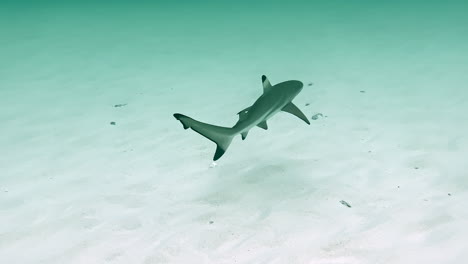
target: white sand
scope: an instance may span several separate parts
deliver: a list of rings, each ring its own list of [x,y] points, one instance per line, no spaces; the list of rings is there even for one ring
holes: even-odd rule
[[[0,173],[0,263],[214,263],[295,263],[326,264],[463,263],[468,260],[468,210],[465,203],[468,199],[468,110],[466,37],[462,36],[466,19],[456,6],[440,12],[450,18],[443,19],[423,9],[416,18],[410,10],[395,20],[382,7],[358,14],[331,8],[322,11],[310,9],[286,21],[275,20],[282,12],[278,9],[259,15],[256,11],[217,13],[212,16],[186,11],[112,10],[116,14],[102,21],[106,8],[85,12],[73,9],[26,10],[21,15],[4,12],[2,20],[8,38],[2,42],[0,93],[1,102]],[[295,78],[309,84],[294,101],[309,117],[320,112],[327,116],[314,121],[308,126],[293,116],[282,112],[269,121],[269,130],[252,129],[245,142],[238,136],[215,168],[209,168],[216,145],[191,131],[184,130],[171,114],[180,112],[205,122],[227,126],[237,122],[235,113],[252,103],[261,93],[260,74],[267,74],[273,83]],[[121,102],[129,105],[117,108],[112,106]],[[351,208],[341,205],[340,200],[348,202]],[[214,26],[210,19],[221,21]]]

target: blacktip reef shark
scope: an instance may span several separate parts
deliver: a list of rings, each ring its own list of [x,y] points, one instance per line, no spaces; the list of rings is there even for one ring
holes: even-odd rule
[[[179,113],[172,115],[183,124],[184,129],[190,128],[205,137],[217,144],[217,148],[213,160],[216,161],[223,155],[236,135],[241,134],[242,140],[245,140],[250,129],[256,126],[268,130],[267,120],[280,111],[291,113],[310,125],[310,122],[297,106],[291,102],[299,93],[303,87],[303,83],[296,80],[289,80],[272,86],[267,77],[262,75],[263,93],[252,105],[244,109],[238,113],[240,119],[232,128],[217,126],[201,122]]]

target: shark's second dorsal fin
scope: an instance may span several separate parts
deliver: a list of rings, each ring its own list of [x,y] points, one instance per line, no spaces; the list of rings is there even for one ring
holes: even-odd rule
[[[264,92],[265,93],[269,91],[272,87],[271,84],[268,79],[265,75],[262,75],[262,81]]]
[[[268,126],[266,121],[263,121],[258,124],[257,125],[257,126],[266,130],[268,129]]]
[[[283,111],[287,112],[296,116],[305,122],[310,125],[310,123],[308,119],[307,118],[298,107],[291,102],[282,108],[282,112]]]
[[[241,133],[242,141],[243,139],[244,141],[247,136],[249,131],[244,131],[246,132]]]

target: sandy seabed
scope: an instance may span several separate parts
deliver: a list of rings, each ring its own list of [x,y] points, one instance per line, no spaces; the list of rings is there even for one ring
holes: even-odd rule
[[[242,12],[185,11],[141,9],[117,9],[108,14],[107,9],[41,8],[5,10],[0,20],[7,38],[1,40],[0,121],[0,263],[145,263],[306,263],[310,264],[461,263],[468,260],[468,210],[465,203],[468,199],[468,91],[466,37],[462,34],[466,20],[461,9],[451,7],[402,11],[398,21],[393,20],[384,7],[352,13],[328,7],[305,10],[284,21],[276,20],[282,9],[273,8],[266,13]],[[216,166],[211,164],[216,145],[192,131],[184,129],[171,115],[178,112],[208,123],[231,127],[237,120],[237,112],[253,103],[262,92],[260,77],[266,73],[273,84],[290,79],[302,80],[306,86],[294,101],[309,118],[318,113],[324,114],[308,126],[292,115],[281,112],[268,121],[269,129],[253,128],[244,142],[238,135]],[[185,20],[169,20],[176,13]]]

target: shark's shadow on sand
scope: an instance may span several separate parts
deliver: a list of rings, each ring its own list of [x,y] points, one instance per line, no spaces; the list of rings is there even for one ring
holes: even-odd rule
[[[213,170],[213,175],[205,187],[204,194],[197,198],[197,202],[214,206],[225,206],[243,204],[249,204],[249,206],[267,207],[272,207],[280,203],[302,198],[316,191],[314,180],[309,173],[305,173],[307,165],[300,161],[283,160],[272,164],[253,163],[250,165],[244,165],[242,169],[233,164],[219,167]]]

